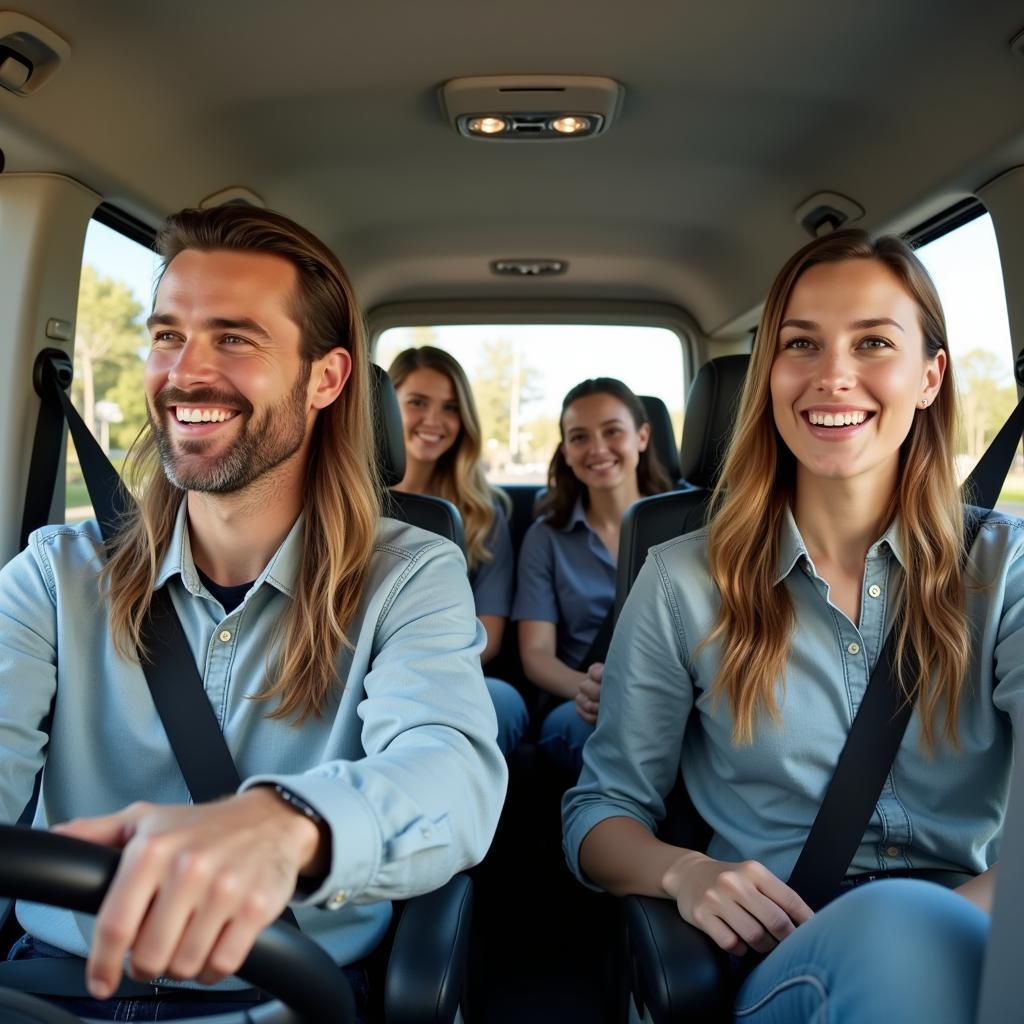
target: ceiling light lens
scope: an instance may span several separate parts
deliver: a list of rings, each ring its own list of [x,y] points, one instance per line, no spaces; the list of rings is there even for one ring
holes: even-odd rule
[[[500,117],[488,116],[483,117],[477,117],[470,120],[468,126],[470,131],[477,134],[490,135],[500,134],[506,130],[508,126],[506,120]]]
[[[571,135],[589,131],[591,127],[591,122],[589,118],[570,115],[566,115],[555,119],[551,124],[552,129],[564,135]]]

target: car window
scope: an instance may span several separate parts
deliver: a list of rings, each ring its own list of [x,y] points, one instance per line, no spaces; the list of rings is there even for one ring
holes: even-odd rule
[[[488,479],[493,483],[544,483],[547,467],[559,439],[558,423],[563,396],[576,384],[589,377],[608,376],[623,380],[637,395],[653,395],[663,400],[671,415],[676,439],[681,435],[684,399],[683,348],[678,334],[666,327],[562,324],[485,324],[398,327],[383,331],[376,344],[376,361],[386,368],[398,352],[406,348],[433,345],[450,353],[461,363],[469,377],[481,419]]]
[[[144,424],[146,414],[142,380],[143,362],[148,342],[144,321],[150,309],[158,258],[153,251],[94,219],[90,221],[85,244],[75,327],[74,374],[71,395],[74,404],[119,471],[126,451]],[[73,443],[69,437],[66,467],[65,522],[76,523],[92,516],[92,509]]]
[[[999,251],[990,215],[984,213],[918,248],[917,254],[930,273],[940,295],[947,322],[950,353],[961,401],[962,432],[957,462],[962,478],[966,477],[1017,403],[1017,391],[1013,374],[1013,354]],[[1013,515],[1024,515],[1024,464],[1019,453],[996,507]]]

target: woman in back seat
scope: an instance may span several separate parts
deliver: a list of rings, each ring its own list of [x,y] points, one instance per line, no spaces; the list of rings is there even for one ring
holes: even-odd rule
[[[540,688],[562,700],[541,723],[540,745],[576,778],[581,764],[581,751],[597,720],[602,673],[615,595],[616,567],[620,526],[627,507],[641,497],[672,488],[650,442],[650,427],[643,404],[623,382],[612,378],[598,378],[581,382],[564,397],[560,421],[561,441],[549,467],[549,489],[541,504],[542,517],[528,529],[520,552],[517,590],[512,617],[518,622],[520,653],[526,676]]]
[[[448,353],[430,346],[403,350],[387,370],[397,394],[403,422],[406,457],[405,475],[394,490],[439,496],[453,502],[463,519],[467,563],[478,616],[488,636],[481,660],[484,667],[499,651],[512,600],[515,565],[507,518],[510,505],[507,496],[487,483],[481,461],[481,427],[469,383],[462,366]],[[523,698],[515,688],[503,680],[484,677],[498,718],[498,744],[506,757],[519,742],[529,717]]]
[[[579,782],[563,803],[566,853],[578,878],[611,891],[671,898],[680,915],[736,958],[736,1019],[749,1023],[894,1021],[963,1024],[973,1021],[1017,724],[1024,722],[1024,521],[993,512],[970,545],[956,472],[956,403],[942,308],[928,274],[902,241],[847,230],[816,240],[792,257],[776,278],[765,305],[709,526],[653,549],[622,611],[607,660],[602,711]],[[789,882],[891,628],[906,652],[897,682],[916,706],[884,783],[849,867],[819,881],[842,894],[814,913]],[[654,834],[681,773],[692,801],[713,832],[707,852],[675,846]]]

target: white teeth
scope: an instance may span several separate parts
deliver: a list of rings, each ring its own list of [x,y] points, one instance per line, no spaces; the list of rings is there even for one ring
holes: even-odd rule
[[[810,411],[808,415],[809,420],[812,425],[831,427],[840,427],[852,425],[859,425],[867,419],[867,413],[863,411],[846,412],[833,414]]]
[[[204,409],[175,407],[177,421],[189,423],[212,422],[224,422],[234,414],[224,409]]]

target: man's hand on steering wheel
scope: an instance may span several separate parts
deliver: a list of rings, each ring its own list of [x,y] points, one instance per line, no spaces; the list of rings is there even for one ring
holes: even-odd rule
[[[130,953],[128,973],[141,982],[163,975],[213,984],[238,971],[262,929],[277,918],[293,894],[299,875],[323,873],[326,850],[318,826],[282,801],[273,790],[259,787],[212,804],[163,806],[139,802],[109,816],[78,819],[54,827],[53,832],[123,849],[120,864],[98,914],[86,975],[90,993],[97,999],[109,998],[120,983],[125,954]]]

